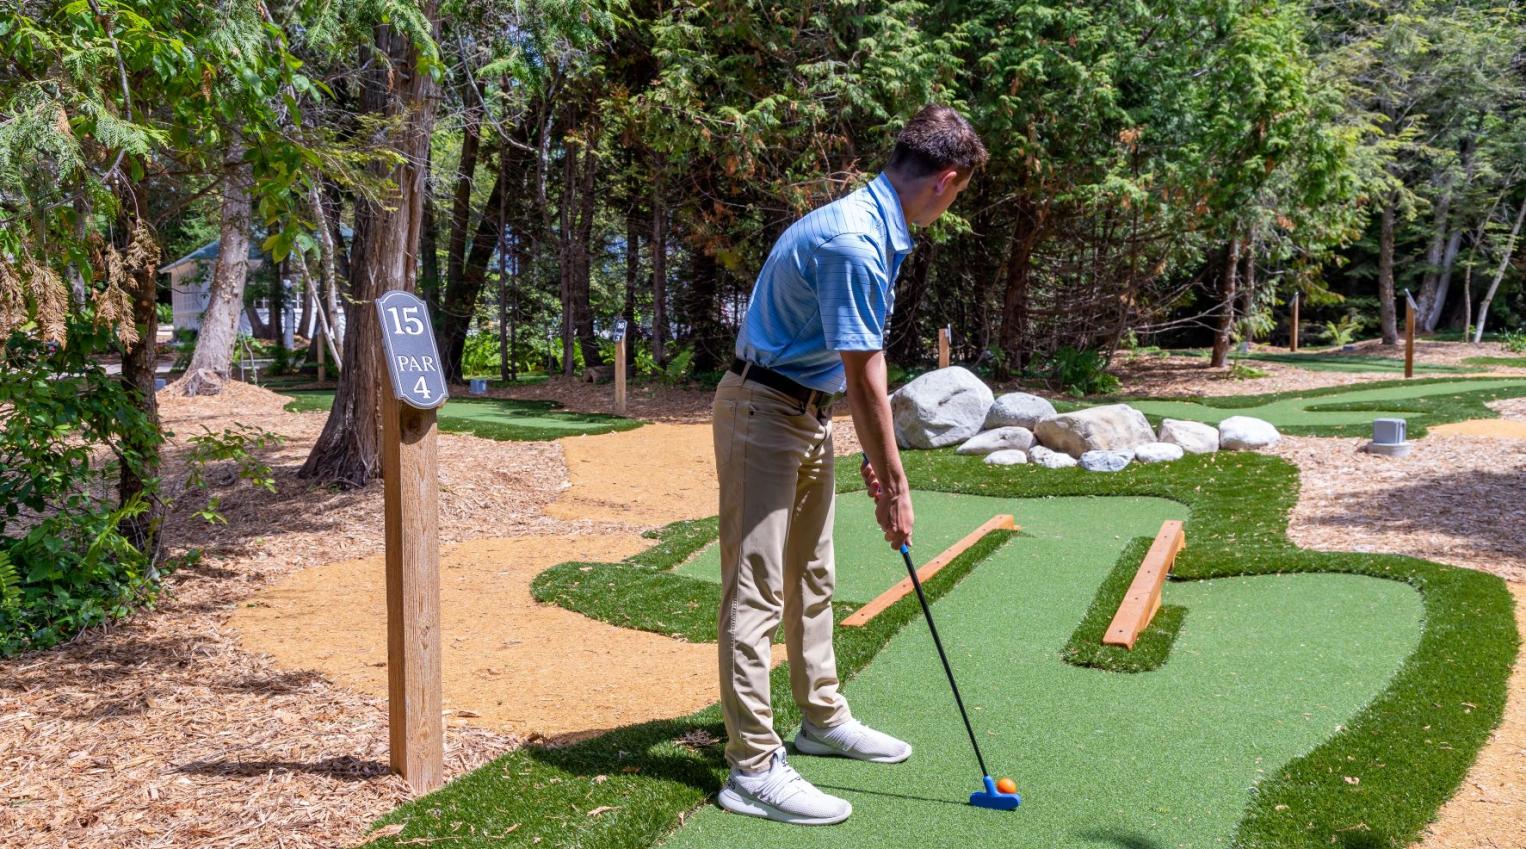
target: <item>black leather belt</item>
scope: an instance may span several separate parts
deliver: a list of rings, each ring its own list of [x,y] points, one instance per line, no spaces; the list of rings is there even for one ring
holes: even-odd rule
[[[837,397],[834,393],[829,393],[813,389],[797,382],[777,371],[738,358],[733,360],[730,370],[747,380],[752,380],[784,393],[797,400],[807,407],[814,406],[820,411],[828,410]]]

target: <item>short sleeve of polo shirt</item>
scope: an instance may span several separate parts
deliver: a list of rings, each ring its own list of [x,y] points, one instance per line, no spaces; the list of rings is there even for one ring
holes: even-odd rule
[[[889,281],[880,249],[864,235],[848,233],[836,236],[819,246],[811,256],[824,339],[827,348],[836,351],[883,350],[889,300]]]

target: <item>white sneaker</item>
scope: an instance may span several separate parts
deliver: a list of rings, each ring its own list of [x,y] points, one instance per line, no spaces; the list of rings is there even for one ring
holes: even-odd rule
[[[761,817],[781,822],[805,825],[829,825],[845,821],[852,813],[851,804],[845,800],[823,793],[805,779],[789,765],[782,747],[773,755],[767,772],[750,776],[733,769],[717,799],[720,806],[731,812]]]
[[[857,720],[852,719],[827,729],[817,727],[805,720],[794,741],[795,747],[801,753],[813,755],[836,755],[878,763],[899,763],[910,757],[913,749],[910,745],[889,735],[870,728]]]

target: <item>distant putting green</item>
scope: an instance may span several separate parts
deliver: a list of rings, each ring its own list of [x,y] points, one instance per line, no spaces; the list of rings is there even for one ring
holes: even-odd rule
[[[1473,418],[1490,418],[1498,415],[1483,404],[1488,400],[1526,395],[1526,378],[1502,379],[1430,379],[1387,382],[1267,395],[1217,397],[1197,399],[1134,399],[1127,402],[1152,418],[1177,418],[1216,424],[1231,416],[1244,415],[1267,420],[1287,433],[1316,435],[1359,435],[1367,432],[1374,417],[1399,417],[1408,419],[1412,435],[1423,435],[1425,426]]]
[[[1100,498],[1003,498],[924,491],[914,493],[913,503],[917,518],[913,557],[919,562],[930,559],[997,514],[1013,514],[1024,535],[1038,539],[1063,539],[1081,529],[1104,529],[1107,542],[1121,545],[1134,535],[1154,535],[1165,518],[1180,518],[1181,506],[1161,499],[1120,497]],[[876,523],[872,502],[861,491],[839,495],[834,528],[835,561],[838,581],[836,598],[845,602],[867,603],[906,576],[899,554],[890,549]],[[714,582],[719,582],[719,546],[711,542],[692,559],[676,568],[676,573]]]
[[[1231,353],[1230,360],[1269,362],[1293,366],[1307,370],[1358,373],[1391,373],[1402,374],[1404,370],[1404,359],[1362,354],[1342,354],[1338,350],[1293,353],[1265,352]],[[1459,374],[1484,369],[1446,365],[1415,363],[1414,372],[1424,374]],[[1207,358],[1210,352],[1205,349],[1192,349],[1180,353]],[[1472,362],[1465,361],[1465,366],[1475,366]]]
[[[596,434],[634,429],[643,424],[638,420],[603,414],[561,411],[557,402],[479,398],[453,398],[439,409],[438,424],[441,431],[472,434],[479,437],[503,441],[542,441],[577,435]],[[294,399],[284,407],[290,412],[327,411],[332,406],[334,392],[320,390],[294,391],[284,393]]]

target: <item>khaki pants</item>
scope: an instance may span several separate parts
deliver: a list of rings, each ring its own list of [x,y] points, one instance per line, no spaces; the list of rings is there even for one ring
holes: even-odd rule
[[[781,621],[784,627],[793,696],[807,720],[818,726],[833,726],[851,717],[840,691],[832,642],[832,600],[835,583],[832,537],[835,491],[831,420],[785,394],[728,372],[718,388],[714,404],[714,441],[720,489],[720,528],[722,600],[719,616],[719,662],[721,703],[729,740],[725,755],[732,766],[745,770],[762,770],[782,743],[774,728],[769,685],[772,641]]]

